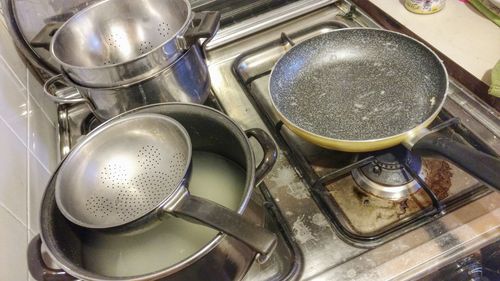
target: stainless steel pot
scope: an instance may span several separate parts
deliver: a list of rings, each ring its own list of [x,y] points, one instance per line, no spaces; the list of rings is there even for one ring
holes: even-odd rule
[[[198,13],[193,17],[188,0],[106,0],[90,6],[74,15],[61,26],[53,36],[50,47],[51,54],[71,80],[80,85],[91,87],[109,87],[132,83],[143,79],[160,71],[174,62],[200,38],[209,39],[215,34],[219,26],[220,14],[216,12],[204,12]]]
[[[80,227],[68,221],[61,213],[56,205],[54,179],[57,171],[49,183],[42,202],[40,219],[41,223],[41,239],[55,261],[63,270],[52,270],[47,268],[41,259],[40,248],[40,237],[35,237],[30,244],[28,254],[30,272],[38,280],[74,280],[74,277],[86,280],[221,280],[238,280],[242,278],[253,261],[256,253],[242,243],[228,236],[220,234],[190,257],[174,265],[152,273],[139,276],[114,278],[100,275],[86,270],[82,265],[82,239],[88,229]],[[191,104],[173,103],[146,106],[123,114],[123,116],[137,112],[144,112],[168,115],[183,125],[189,133],[194,150],[209,151],[223,156],[234,161],[246,171],[245,186],[240,186],[243,190],[240,206],[237,211],[242,216],[258,225],[263,225],[263,209],[251,199],[253,187],[258,184],[272,167],[276,158],[276,146],[270,137],[263,131],[259,129],[252,129],[244,132],[232,121],[228,117],[213,109],[203,106]],[[255,137],[262,146],[264,153],[264,158],[256,169],[255,160],[248,140],[250,136]]]
[[[63,74],[55,76],[46,82],[44,88],[45,92],[57,103],[70,103],[87,102],[95,116],[102,120],[106,120],[126,111],[145,105],[166,102],[186,102],[203,104],[209,95],[210,81],[209,74],[207,66],[203,58],[201,47],[197,44],[195,44],[171,65],[152,76],[137,82],[121,86],[104,88],[95,88],[87,87],[77,84]],[[57,83],[62,83],[74,88],[78,91],[81,97],[60,97],[55,94],[55,87],[52,86]]]
[[[241,241],[262,255],[264,260],[271,254],[276,245],[276,234],[248,222],[231,209],[211,200],[191,194],[190,189],[193,167],[191,141],[187,132],[176,120],[161,114],[137,113],[118,118],[101,125],[90,133],[72,149],[58,169],[56,184],[56,200],[59,209],[68,220],[80,226],[120,235],[126,235],[146,232],[161,223],[167,224],[164,219],[173,216],[214,228]]]

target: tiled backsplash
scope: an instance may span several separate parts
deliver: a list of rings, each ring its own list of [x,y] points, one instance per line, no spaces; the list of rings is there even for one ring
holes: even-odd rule
[[[34,280],[29,275],[27,268],[26,250],[30,239],[39,231],[38,217],[40,202],[47,182],[52,172],[56,168],[57,162],[56,107],[44,94],[42,86],[29,71],[17,51],[11,40],[4,22],[0,20],[0,98],[0,229],[0,281]]]

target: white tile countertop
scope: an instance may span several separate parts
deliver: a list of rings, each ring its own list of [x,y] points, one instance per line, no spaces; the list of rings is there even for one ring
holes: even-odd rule
[[[480,13],[472,6],[457,0],[447,0],[445,8],[441,11],[430,15],[423,15],[415,14],[407,10],[403,4],[405,0],[394,0],[390,1],[386,0],[369,0],[374,4],[403,25],[458,64],[477,78],[490,86],[491,80],[491,70],[496,63],[500,58],[500,28]]]

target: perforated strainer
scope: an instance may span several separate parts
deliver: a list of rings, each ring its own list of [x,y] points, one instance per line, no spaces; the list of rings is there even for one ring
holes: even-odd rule
[[[50,46],[51,56],[60,67],[63,72],[74,82],[80,85],[90,87],[108,87],[124,85],[143,80],[168,67],[174,62],[199,39],[210,39],[218,29],[220,14],[212,12],[202,12],[192,13],[189,0],[102,0],[80,11],[62,24],[52,38]]]
[[[70,154],[61,167],[61,172],[56,183],[56,199],[59,207],[68,219],[81,226],[92,228],[105,228],[118,226],[140,218],[153,210],[167,198],[175,192],[186,173],[189,166],[191,154],[191,146],[189,137],[184,128],[173,119],[160,115],[149,114],[145,115],[133,115],[129,117],[120,119],[107,126],[100,128],[86,139]]]
[[[216,203],[202,198],[190,195],[187,188],[190,174],[191,154],[191,143],[188,133],[177,121],[164,115],[144,113],[130,115],[104,124],[96,129],[72,150],[60,166],[55,186],[55,195],[57,204],[62,214],[70,221],[84,227],[98,229],[113,229],[113,231],[136,231],[147,228],[147,224],[153,223],[166,213],[189,218],[217,229],[238,239],[263,255],[269,254],[274,248],[276,241],[275,235],[244,220],[239,214]]]

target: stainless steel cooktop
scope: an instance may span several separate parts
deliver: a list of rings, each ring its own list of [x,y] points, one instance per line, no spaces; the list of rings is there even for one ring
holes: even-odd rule
[[[277,164],[261,185],[255,196],[264,199],[264,205],[269,211],[268,226],[281,234],[280,247],[269,263],[253,265],[244,280],[279,280],[283,279],[318,280],[413,280],[421,277],[500,238],[500,196],[492,192],[470,176],[445,161],[426,158],[419,160],[420,170],[403,172],[415,178],[417,182],[404,181],[403,185],[413,185],[417,193],[388,200],[359,189],[359,173],[369,173],[361,167],[368,167],[378,155],[352,154],[326,150],[305,142],[283,126],[270,106],[267,85],[272,66],[291,46],[290,41],[299,42],[316,35],[339,28],[359,26],[379,27],[361,12],[352,10],[349,3],[342,1],[304,1],[296,2],[223,29],[208,45],[208,58],[213,94],[208,105],[220,109],[245,128],[261,127],[271,133],[281,148]],[[446,104],[434,126],[453,137],[494,154],[500,154],[500,124],[493,111],[452,80]],[[59,108],[61,155],[65,154],[81,135],[86,133],[96,125],[85,104]]]

